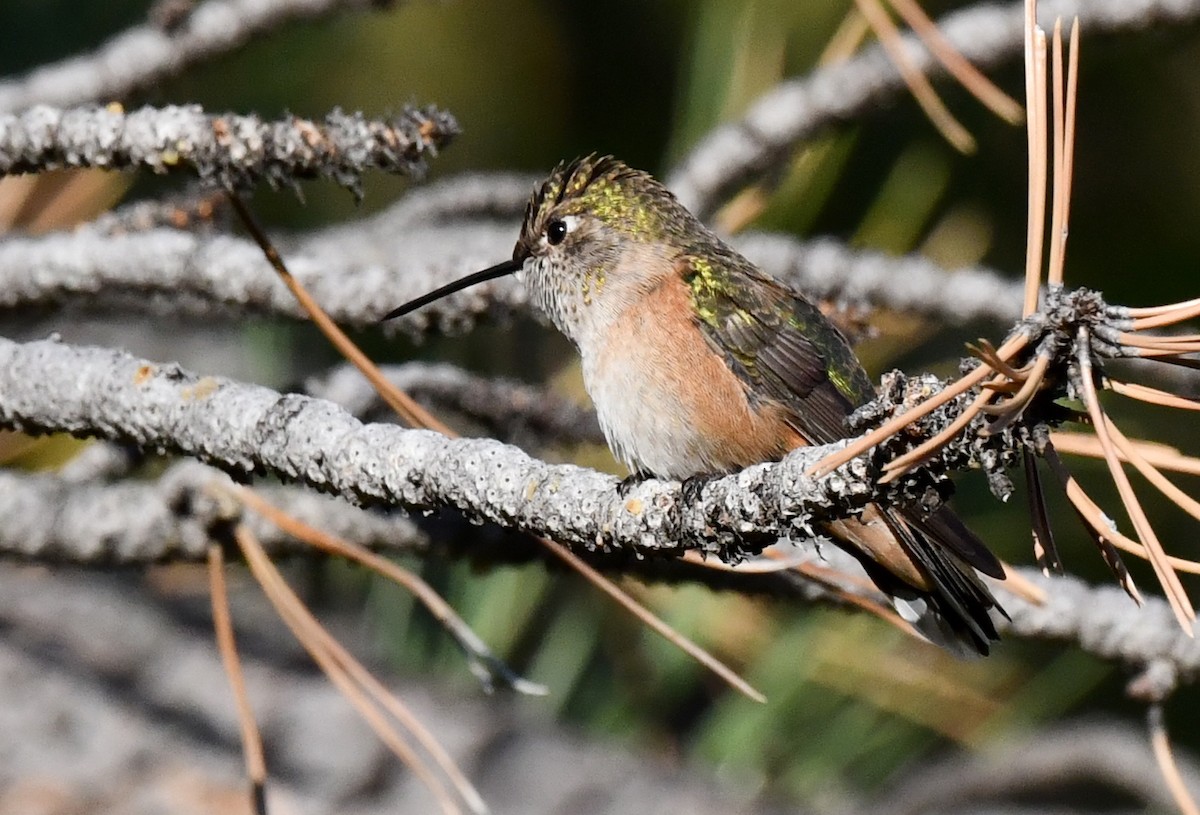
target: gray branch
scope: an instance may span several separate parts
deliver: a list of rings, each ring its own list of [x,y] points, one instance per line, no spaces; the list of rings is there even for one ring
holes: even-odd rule
[[[111,442],[97,442],[87,446],[58,469],[58,476],[69,483],[82,484],[115,480],[126,476],[132,472],[145,456],[134,447]]]
[[[1001,583],[991,583],[1001,604],[1013,619],[1000,625],[1002,633],[1022,638],[1043,639],[1075,644],[1087,652],[1103,659],[1141,669],[1153,666],[1168,673],[1160,681],[1160,695],[1165,696],[1178,685],[1189,684],[1200,678],[1200,643],[1180,629],[1168,604],[1157,597],[1148,597],[1141,609],[1116,585],[1091,586],[1075,577],[1044,578],[1036,569],[1022,568],[1019,573],[1045,590],[1047,598],[1043,605],[1032,604],[1006,591]]]
[[[263,179],[275,186],[294,185],[298,179],[319,177],[331,180],[359,194],[362,174],[371,169],[418,176],[426,169],[426,161],[459,132],[454,117],[435,108],[406,107],[402,113],[385,121],[335,109],[320,123],[292,116],[268,122],[255,115],[207,114],[198,106],[144,107],[130,113],[100,106],[65,110],[39,105],[19,115],[0,116],[0,174],[6,175],[64,168],[94,167],[117,170],[137,168],[163,173],[184,169],[224,187],[245,188]]]
[[[92,309],[118,308],[159,313],[213,314],[229,309],[302,317],[302,312],[252,241],[219,233],[157,228],[131,233],[118,215],[64,233],[0,240],[0,310],[68,302]],[[337,321],[350,325],[371,326],[390,309],[447,282],[511,256],[521,211],[535,180],[529,176],[468,176],[417,190],[382,213],[300,239],[278,240],[289,267]],[[734,239],[734,244],[768,272],[813,295],[886,306],[957,321],[995,319],[1010,322],[1021,302],[1019,286],[996,272],[980,269],[946,272],[926,259],[852,250],[826,239],[807,243],[782,235],[751,234]],[[397,323],[409,333],[460,332],[495,307],[525,310],[526,295],[514,280],[501,280],[483,284],[432,304]]]
[[[0,112],[14,113],[39,104],[67,106],[120,99],[198,64],[229,52],[291,20],[310,19],[349,9],[364,9],[380,4],[371,0],[209,0],[198,5],[177,25],[166,28],[146,23],[129,29],[91,53],[37,68],[25,76],[0,82]]]
[[[23,561],[98,566],[115,564],[133,566],[163,562],[198,561],[205,557],[211,521],[228,518],[228,507],[214,498],[213,485],[229,484],[227,477],[207,465],[186,461],[172,466],[156,480],[127,480],[116,484],[82,483],[61,474],[0,472],[0,556]],[[310,525],[370,549],[392,553],[421,554],[432,551],[467,554],[473,562],[520,563],[547,557],[546,550],[494,526],[487,531],[454,517],[425,521],[406,515],[359,508],[334,497],[320,495],[300,486],[259,486],[255,489],[276,507]],[[601,570],[667,583],[700,583],[711,588],[844,607],[849,603],[822,585],[793,574],[782,575],[709,569],[678,559],[631,559],[623,556],[609,557],[592,553],[586,559]],[[267,549],[274,554],[311,552],[250,511],[242,515]],[[812,558],[852,571],[858,568],[851,557],[829,549]]]
[[[894,787],[860,810],[864,815],[919,815],[956,812],[1027,812],[1026,806],[1018,806],[1015,802],[1052,796],[1060,786],[1094,790],[1106,788],[1117,794],[1134,796],[1146,802],[1150,810],[1166,812],[1178,809],[1165,785],[1145,733],[1121,724],[1086,721],[1061,726],[1032,738],[1010,737],[988,749],[950,756],[903,774]],[[1177,755],[1185,779],[1194,790],[1200,775],[1193,758],[1180,750]],[[961,808],[964,802],[1005,802],[1015,801],[1007,806],[994,803],[992,810],[979,803]],[[1046,809],[1065,813],[1071,809]]]
[[[1023,294],[1021,282],[982,267],[949,271],[926,258],[916,255],[898,257],[875,251],[852,249],[836,239],[821,238],[805,242],[780,234],[750,233],[730,239],[736,247],[765,271],[813,297],[885,307],[906,313],[936,317],[956,323],[982,319],[1010,323],[1019,318]]]
[[[5,521],[0,530],[0,554],[41,563],[142,564],[169,561],[203,561],[211,538],[204,514],[194,511],[195,498],[219,475],[207,466],[191,461],[172,466],[163,476],[153,482],[83,483],[56,475],[0,472],[0,515]],[[408,516],[367,512],[339,500],[294,487],[260,487],[263,497],[289,514],[309,524],[374,549],[402,552],[423,551],[429,547],[428,537]],[[298,551],[300,545],[257,516],[247,512],[246,521],[267,548],[274,552]]]
[[[362,424],[342,408],[326,401],[192,374],[173,364],[160,365],[107,349],[75,348],[48,340],[20,345],[0,339],[0,426],[30,431],[55,430],[128,441],[143,449],[182,452],[236,473],[265,472],[340,495],[354,503],[397,505],[415,511],[455,507],[469,520],[545,535],[582,552],[628,552],[672,555],[687,549],[738,556],[787,536],[811,538],[810,524],[870,501],[879,488],[860,459],[816,482],[803,473],[827,448],[803,448],[778,463],[762,464],[706,484],[697,500],[684,499],[677,483],[650,480],[619,496],[615,478],[574,466],[545,464],[497,441],[449,439],[432,432]],[[205,468],[187,464],[156,484],[80,485],[56,478],[9,475],[0,487],[1,546],[7,552],[40,559],[134,561],[200,557],[206,540],[202,515],[185,505],[212,477]],[[1041,608],[1004,594],[1013,635],[1068,640],[1102,657],[1141,666],[1167,666],[1166,688],[1193,680],[1200,669],[1200,645],[1177,631],[1165,602],[1152,598],[1140,612],[1114,587],[1093,588],[1073,579],[1046,580],[1027,570],[1027,576],[1045,586],[1050,600]],[[424,547],[424,537],[405,521],[384,519],[290,492],[278,494],[288,509],[370,546],[393,537]]]
[[[706,485],[703,499],[690,506],[681,500],[678,483],[648,481],[622,499],[615,490],[616,478],[574,466],[547,464],[493,440],[448,439],[434,432],[360,423],[342,408],[326,401],[194,374],[173,363],[158,364],[109,349],[73,347],[49,340],[22,344],[0,339],[0,426],[31,432],[59,431],[130,442],[142,449],[181,452],[237,474],[268,472],[362,504],[384,503],[417,510],[456,507],[468,518],[547,536],[576,549],[675,553],[690,548],[717,553],[729,547],[756,549],[789,532],[804,529],[809,518],[834,516],[871,495],[874,488],[865,465],[856,461],[831,478],[816,482],[803,474],[825,448],[806,448],[778,464],[762,464]]]
[[[0,307],[10,309],[68,301],[94,308],[123,308],[169,314],[181,312],[208,315],[221,310],[252,311],[303,317],[303,312],[252,241],[228,235],[160,228],[134,233],[119,231],[114,219],[102,219],[71,232],[42,237],[11,237],[0,242]],[[532,186],[530,177],[469,178],[416,191],[386,212],[298,240],[282,240],[278,243],[291,271],[337,321],[352,325],[373,325],[387,310],[466,272],[482,268],[510,255],[517,231],[516,222],[497,222],[485,216],[510,204],[514,213],[523,207]],[[486,284],[422,311],[406,324],[412,331],[462,329],[495,303],[523,307],[525,296],[512,280]],[[462,222],[451,216],[454,204],[480,217]]]
[[[804,472],[827,448],[802,448],[777,463],[761,464],[705,484],[696,500],[684,499],[678,483],[648,480],[621,497],[613,477],[571,465],[548,465],[496,440],[448,439],[433,432],[363,424],[331,402],[193,374],[174,364],[156,364],[108,349],[77,348],[46,340],[23,345],[0,339],[0,426],[33,432],[54,430],[127,441],[142,449],[181,452],[237,474],[264,472],[342,496],[354,503],[394,505],[417,511],[454,507],[470,520],[548,536],[579,551],[672,555],[690,549],[738,558],[784,537],[811,538],[811,523],[836,516],[874,499],[879,487],[863,460],[855,460],[827,478],[813,481]],[[1175,677],[1191,678],[1200,659],[1200,646],[1182,641],[1161,601],[1133,618],[1116,588],[1096,590],[1063,580],[1053,585],[1049,605],[1038,610],[1009,597],[1013,632],[1073,640],[1106,657],[1145,664],[1170,660]],[[89,494],[96,503],[83,503],[71,534],[38,535],[19,524],[39,523],[38,505],[8,505],[1,514],[15,523],[5,534],[24,542],[26,556],[67,557],[68,540],[97,541],[101,551],[87,556],[114,559],[153,559],[181,553],[197,556],[204,535],[168,534],[170,507],[180,502],[160,499],[161,512],[144,512],[151,530],[117,534],[111,526],[86,535],[87,524],[114,517],[115,506],[140,506],[120,491],[137,485],[119,485]],[[946,467],[986,455],[975,439],[964,449],[941,456]],[[128,538],[125,550],[112,549],[120,538]],[[1012,445],[1011,440],[995,437],[995,445]]]
[[[540,445],[587,442],[598,444],[605,443],[594,411],[542,388],[507,380],[480,376],[448,364],[407,363],[380,367],[390,381],[441,416],[461,416],[481,426],[488,436],[511,441],[528,438]],[[391,414],[367,379],[353,365],[343,364],[324,376],[311,378],[306,384],[306,391],[311,395],[337,403],[360,418],[385,410]]]
[[[203,513],[195,510],[195,499],[220,475],[203,465],[188,461],[174,466],[155,482],[81,485],[53,475],[0,473],[0,554],[44,562],[69,562],[90,565],[203,560],[209,538]],[[1022,576],[1045,589],[1048,600],[1039,607],[993,583],[993,587],[1012,620],[1001,625],[1007,636],[1068,642],[1102,659],[1138,668],[1153,665],[1169,670],[1170,688],[1195,681],[1200,675],[1200,644],[1180,632],[1166,603],[1153,597],[1140,609],[1116,586],[1090,586],[1075,578],[1045,578],[1033,569],[1020,569]],[[367,547],[392,552],[424,552],[435,546],[418,524],[405,515],[370,513],[339,500],[292,487],[260,487],[266,499],[300,520]],[[813,603],[844,605],[837,596],[815,590],[802,578],[784,584],[775,574],[745,575],[731,583],[728,573],[703,569],[657,570],[643,561],[623,559],[620,569],[659,580],[699,582],[719,589],[734,584],[739,590],[783,595]],[[299,546],[251,512],[245,517],[266,547],[275,553],[302,551]],[[479,551],[478,530],[473,530],[467,551]],[[445,546],[445,535],[438,534],[439,546]]]
[[[740,187],[759,179],[786,161],[792,149],[800,142],[814,137],[838,124],[858,119],[906,90],[898,71],[880,47],[872,47],[854,59],[781,84],[761,96],[738,121],[721,126],[707,135],[671,175],[668,183],[683,203],[699,216],[707,218]],[[1023,47],[1023,1],[1002,6],[981,4],[949,14],[937,23],[943,34],[963,55],[979,66],[988,67],[1019,57]],[[1046,0],[1039,5],[1042,23],[1061,15],[1066,20],[1078,15],[1085,33],[1143,30],[1159,24],[1194,20],[1200,13],[1200,0]],[[911,34],[905,38],[905,48],[914,62],[929,75],[940,76],[945,72]]]

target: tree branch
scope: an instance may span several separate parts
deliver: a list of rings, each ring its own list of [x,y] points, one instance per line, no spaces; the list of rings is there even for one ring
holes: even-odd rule
[[[220,475],[198,462],[185,462],[174,466],[155,482],[82,486],[53,475],[0,473],[0,554],[44,562],[71,562],[90,565],[117,563],[130,565],[166,561],[202,561],[208,541],[204,513],[196,508],[196,501]],[[1115,586],[1091,586],[1073,577],[1046,578],[1032,568],[1022,568],[1019,575],[1044,589],[1047,600],[1039,607],[995,582],[991,585],[1012,620],[1000,623],[1005,635],[1026,639],[1046,639],[1074,644],[1099,658],[1137,668],[1154,665],[1169,671],[1169,686],[1193,683],[1200,675],[1200,645],[1175,627],[1168,604],[1153,597],[1140,609]],[[393,552],[426,552],[436,545],[443,551],[460,549],[459,545],[448,546],[444,533],[431,538],[413,518],[364,511],[338,500],[291,487],[259,488],[270,502],[305,522],[369,548]],[[656,580],[696,582],[713,587],[785,596],[811,603],[843,606],[845,601],[798,576],[788,582],[781,573],[735,574],[703,568],[670,568],[670,562],[622,559],[617,570]],[[294,552],[306,550],[250,512],[245,519],[272,552]],[[529,554],[488,549],[475,529],[460,550],[476,555],[492,550],[501,561],[513,556],[523,561]],[[601,559],[598,564],[613,567],[615,563]]]
[[[1127,725],[1089,721],[1066,724],[1030,737],[1013,735],[986,750],[951,755],[903,774],[894,786],[861,811],[866,815],[919,815],[936,812],[984,812],[1035,813],[1039,799],[1054,799],[1058,789],[1077,785],[1094,793],[1106,787],[1114,798],[1130,794],[1146,803],[1145,809],[1167,812],[1177,808],[1163,783],[1145,734]],[[1200,777],[1194,759],[1185,756],[1185,773],[1194,784]],[[993,802],[990,810],[979,804],[962,808],[963,802]],[[1046,803],[1042,811],[1065,811]]]
[[[573,466],[545,464],[497,441],[448,439],[432,432],[362,424],[331,402],[189,373],[173,364],[158,365],[107,349],[75,348],[48,340],[20,345],[0,339],[0,426],[29,430],[58,430],[130,441],[143,449],[177,450],[238,474],[263,471],[363,503],[385,503],[419,511],[454,506],[469,520],[549,536],[579,551],[604,553],[677,554],[689,549],[738,557],[791,534],[799,542],[811,537],[810,524],[872,501],[880,488],[861,459],[816,482],[804,474],[827,448],[803,448],[779,462],[759,465],[706,484],[697,500],[684,499],[677,483],[648,480],[621,498],[615,478]],[[36,558],[139,561],[202,556],[206,539],[195,501],[213,477],[205,468],[186,464],[156,485],[78,486],[49,476],[6,476],[0,496],[0,545],[8,552]],[[1048,602],[1039,608],[1005,592],[1002,601],[1013,617],[1008,629],[1019,636],[1069,640],[1104,658],[1139,665],[1169,665],[1171,682],[1192,681],[1200,668],[1200,646],[1170,625],[1170,610],[1157,599],[1139,611],[1114,587],[1092,588],[1070,578],[1049,581],[1028,571],[1026,576],[1047,588]],[[405,524],[360,513],[288,494],[289,510],[318,516],[321,525],[368,544],[397,537]],[[987,457],[977,438],[949,458],[949,466]],[[411,526],[398,537],[424,547],[425,539]],[[904,396],[885,386],[883,400],[903,401]]]
[[[732,243],[763,270],[813,297],[857,303],[862,302],[915,315],[935,317],[957,324],[981,319],[1010,323],[1020,317],[1022,284],[993,270],[981,268],[948,270],[919,255],[893,256],[877,251],[852,249],[835,239],[825,237],[803,242],[782,234],[748,233],[731,239]]]
[[[605,444],[595,412],[542,388],[504,379],[483,377],[449,364],[408,363],[382,366],[380,370],[390,382],[439,414],[464,416],[484,426],[490,436],[510,440],[531,435],[540,445],[587,442]],[[360,419],[386,407],[376,390],[353,365],[343,364],[322,376],[308,379],[305,389],[308,394],[340,404]]]
[[[115,170],[140,168],[162,173],[185,169],[222,186],[244,188],[264,179],[274,186],[294,186],[298,178],[327,178],[359,195],[362,173],[374,169],[409,175],[422,175],[428,155],[434,155],[459,132],[454,117],[433,107],[419,109],[409,106],[399,115],[386,120],[368,119],[360,113],[347,114],[336,108],[320,123],[292,116],[272,123],[253,115],[207,114],[198,106],[147,107],[131,112],[99,107],[65,109],[37,106],[17,116],[0,116],[0,174],[8,175],[64,168],[96,167]]]
[[[1091,586],[1077,578],[1066,576],[1047,578],[1033,568],[1021,568],[1018,573],[1043,589],[1047,600],[1040,606],[1028,602],[1006,591],[1002,583],[991,584],[1011,620],[1000,624],[1001,633],[1022,638],[1043,639],[1070,643],[1097,657],[1140,669],[1152,666],[1165,666],[1171,675],[1163,682],[1168,692],[1176,685],[1194,683],[1200,676],[1200,642],[1179,629],[1168,603],[1157,597],[1148,597],[1140,608],[1116,585]]]
[[[709,133],[670,175],[668,185],[690,210],[706,220],[738,189],[760,178],[785,162],[797,143],[812,138],[838,124],[861,118],[906,90],[900,74],[880,46],[874,46],[855,58],[807,76],[783,82],[759,97],[740,120],[722,126]],[[986,67],[1016,58],[1022,53],[1024,2],[1014,2],[1004,6],[980,4],[949,14],[937,23],[946,40],[975,65]],[[1080,16],[1084,32],[1143,30],[1163,22],[1190,21],[1200,15],[1200,0],[1145,0],[1136,4],[1124,0],[1043,0],[1039,9],[1042,20]],[[902,41],[914,65],[929,76],[943,76],[943,68],[910,33]]]
[[[219,474],[198,462],[183,462],[168,469],[159,479],[151,482],[128,480],[110,484],[79,483],[56,475],[0,472],[0,516],[6,521],[0,528],[0,554],[44,563],[117,564],[143,564],[167,561],[202,561],[211,538],[204,515],[195,508],[196,501]],[[374,549],[402,552],[420,551],[429,547],[429,537],[407,516],[367,512],[334,498],[291,487],[260,487],[266,499],[300,520]],[[274,552],[308,551],[256,515],[247,514],[246,520],[265,547]]]
[[[0,556],[43,563],[73,563],[88,566],[117,564],[133,566],[162,562],[202,561],[211,538],[207,528],[213,519],[227,517],[227,506],[214,500],[213,486],[229,483],[226,475],[196,461],[177,463],[154,481],[124,481],[118,484],[81,484],[61,475],[40,473],[0,473],[0,515],[7,523],[0,531]],[[422,553],[435,551],[487,563],[524,563],[540,559],[552,569],[562,565],[529,539],[493,526],[483,530],[454,516],[432,520],[362,509],[334,497],[318,495],[300,486],[258,486],[254,490],[275,506],[307,524],[373,550],[394,553]],[[741,572],[711,568],[688,561],[667,558],[645,559],[589,553],[586,560],[601,570],[667,583],[695,582],[712,588],[846,607],[846,600],[823,585],[791,572]],[[250,511],[242,517],[271,553],[312,553]],[[835,568],[856,569],[853,559],[835,549],[812,555]]]
[[[94,52],[37,68],[25,76],[0,82],[0,112],[12,113],[40,104],[68,106],[126,98],[133,92],[180,73],[190,67],[232,51],[254,38],[293,20],[312,19],[341,11],[383,5],[375,0],[209,0],[198,5],[179,24],[168,28],[151,24],[138,25],[122,32]]]
[[[0,339],[0,426],[31,432],[60,431],[130,442],[143,449],[178,451],[239,475],[263,471],[365,504],[384,503],[422,510],[454,506],[470,518],[549,537],[575,549],[675,553],[690,549],[736,557],[774,542],[781,535],[806,532],[809,521],[838,516],[877,497],[879,487],[865,462],[856,459],[825,479],[815,480],[804,474],[831,447],[802,448],[778,463],[758,465],[707,484],[696,502],[682,501],[677,482],[646,481],[621,498],[614,477],[570,465],[549,465],[493,440],[449,439],[433,432],[359,423],[342,408],[325,401],[194,374],[173,363],[157,364],[109,349],[73,347],[49,340],[22,344]],[[1000,433],[986,441],[971,438],[944,451],[935,466],[1001,466],[1010,437]],[[894,485],[896,500],[924,499],[929,482],[909,480]],[[882,400],[903,399],[905,394],[888,387]],[[924,431],[949,419],[934,413]],[[893,453],[881,444],[880,455]]]
[[[131,232],[118,212],[70,232],[0,241],[0,309],[70,302],[92,309],[118,308],[163,313],[215,314],[232,309],[304,317],[252,241],[218,233],[160,228]],[[382,213],[300,239],[281,239],[278,244],[293,272],[337,322],[369,327],[393,307],[510,255],[518,230],[517,220],[535,180],[525,175],[467,176],[416,190]],[[980,319],[1012,321],[1021,288],[994,271],[977,269],[948,272],[916,255],[896,259],[877,252],[851,250],[829,239],[805,243],[783,235],[749,234],[732,241],[768,273],[814,295],[897,308],[959,322]],[[483,284],[432,304],[397,323],[409,333],[462,332],[493,307],[524,310],[528,300],[516,281],[501,280]]]

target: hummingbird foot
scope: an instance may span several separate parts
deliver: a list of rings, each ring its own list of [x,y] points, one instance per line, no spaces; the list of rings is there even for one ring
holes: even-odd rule
[[[715,474],[709,473],[691,476],[684,479],[681,484],[681,493],[684,500],[689,503],[696,503],[701,499],[703,488],[710,482],[721,476],[719,473]]]
[[[647,472],[635,471],[630,474],[619,481],[616,488],[618,493],[621,498],[627,498],[632,489],[651,477]]]

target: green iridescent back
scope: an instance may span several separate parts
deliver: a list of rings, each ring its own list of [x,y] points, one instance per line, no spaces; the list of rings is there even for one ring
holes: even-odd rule
[[[722,243],[704,240],[688,248],[681,260],[683,278],[690,287],[701,327],[712,344],[722,352],[735,372],[751,385],[751,391],[779,402],[792,412],[796,429],[812,443],[828,443],[846,437],[845,417],[855,408],[873,398],[876,392],[844,335],[806,298],[763,274],[746,259]]]

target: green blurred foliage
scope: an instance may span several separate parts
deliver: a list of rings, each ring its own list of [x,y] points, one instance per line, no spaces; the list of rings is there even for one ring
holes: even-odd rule
[[[884,784],[911,763],[955,743],[972,748],[1074,712],[1129,711],[1118,672],[1067,648],[1007,642],[985,663],[963,663],[912,642],[873,619],[712,593],[695,587],[631,587],[680,629],[740,665],[771,702],[760,707],[733,696],[674,649],[630,621],[573,577],[535,567],[479,572],[468,564],[433,559],[417,564],[482,635],[531,677],[552,687],[550,698],[525,702],[612,733],[707,761],[749,784],[765,783],[813,802]],[[663,173],[712,126],[735,117],[760,93],[783,78],[810,72],[849,8],[848,0],[676,0],[655,4],[463,0],[399,3],[394,10],[293,26],[144,94],[151,103],[198,102],[210,109],[319,115],[334,106],[384,113],[406,102],[438,103],[457,115],[465,133],[433,166],[433,176],[485,169],[545,171],[559,159],[594,150],[616,153],[635,165]],[[1190,28],[1084,39],[1068,281],[1101,289],[1117,301],[1146,305],[1194,296],[1200,245],[1200,155],[1193,145],[1200,126],[1200,35]],[[949,264],[985,263],[1018,276],[1025,262],[1025,131],[1000,123],[960,90],[942,82],[947,103],[979,140],[978,154],[963,157],[944,144],[908,98],[803,147],[753,227],[838,236],[855,245],[895,252],[925,251]],[[90,47],[142,15],[145,2],[74,3],[63,0],[9,0],[0,12],[0,72],[11,73]],[[544,379],[571,362],[568,345],[539,325],[522,321],[417,348],[371,346],[398,359],[419,353],[527,379]],[[334,575],[338,591],[363,592],[385,648],[407,669],[440,672],[469,693],[473,684],[449,640],[400,593],[343,568]],[[863,350],[870,367],[951,372],[967,340],[998,327],[946,330],[902,318]],[[980,477],[963,476],[959,509],[1004,557],[1023,564],[1031,560],[1022,484],[1009,506],[992,499]],[[301,229],[357,215],[349,196],[326,185],[307,184],[303,206],[288,195],[261,194],[255,202],[275,225]],[[1050,495],[1068,568],[1097,582],[1108,579],[1098,558],[1057,494]],[[1196,422],[1163,422],[1160,413],[1122,408],[1117,414],[1130,435],[1146,434],[1193,451],[1200,448]],[[1195,558],[1194,526],[1148,492],[1147,507],[1172,551]],[[403,181],[371,177],[364,208],[377,210],[403,193]],[[1100,466],[1081,463],[1078,472],[1107,507],[1117,505]],[[1013,94],[1022,92],[1021,68],[1015,63],[993,74]],[[1180,722],[1200,712],[1190,692],[1172,710]],[[1178,739],[1200,750],[1200,733],[1178,728]],[[320,343],[290,328],[287,337],[312,349]],[[1142,587],[1154,585],[1148,569],[1133,565]],[[138,182],[142,194],[162,187],[153,180]]]

